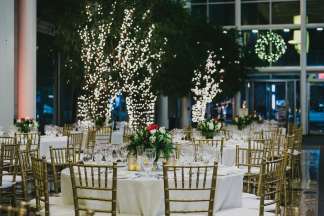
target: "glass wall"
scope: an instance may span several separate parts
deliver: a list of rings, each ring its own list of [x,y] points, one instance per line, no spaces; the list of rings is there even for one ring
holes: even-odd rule
[[[255,58],[256,64],[256,70],[251,71],[250,77],[257,74],[257,78],[250,78],[246,85],[246,89],[241,100],[247,100],[250,110],[256,110],[266,117],[270,118],[274,118],[276,112],[273,108],[277,106],[283,98],[289,102],[289,106],[296,122],[305,121],[303,125],[308,125],[308,121],[312,122],[311,110],[315,107],[306,101],[310,97],[317,97],[314,88],[321,92],[321,87],[306,88],[310,83],[301,83],[299,78],[283,78],[283,74],[289,74],[293,77],[295,73],[304,75],[312,71],[317,70],[324,71],[324,0],[212,0],[187,0],[191,2],[191,8],[193,13],[200,6],[204,7],[204,14],[200,17],[211,24],[222,25],[226,28],[236,28],[241,30],[242,40],[242,44],[247,47],[251,55]],[[285,54],[281,56],[279,60],[271,64],[265,61],[260,60],[255,53],[255,45],[258,38],[268,30],[281,35],[287,47]],[[305,48],[302,49],[301,42],[302,38],[300,33],[306,29]],[[307,18],[305,24],[300,22],[303,15]],[[310,111],[307,113],[303,112],[303,117],[301,117],[301,110]],[[307,92],[306,98],[299,92]],[[228,17],[234,13],[234,17]],[[306,9],[302,6],[306,4]]]

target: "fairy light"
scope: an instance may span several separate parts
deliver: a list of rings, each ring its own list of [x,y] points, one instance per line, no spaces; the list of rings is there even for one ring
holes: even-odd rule
[[[94,122],[99,117],[106,117],[110,118],[111,116],[112,105],[111,104],[113,100],[109,100],[110,98],[114,98],[117,92],[116,86],[112,79],[110,66],[112,63],[109,55],[107,55],[105,50],[107,38],[111,33],[111,27],[114,20],[113,16],[115,8],[116,2],[113,3],[111,12],[110,13],[110,20],[107,22],[102,19],[103,13],[103,9],[100,3],[88,1],[85,7],[86,23],[78,32],[81,40],[81,57],[84,67],[84,83],[82,87],[82,94],[78,99],[77,106],[78,104],[78,119],[86,122],[90,121]]]
[[[156,28],[154,24],[143,25],[141,26],[134,23],[135,17],[135,8],[124,9],[124,16],[118,43],[115,49],[115,54],[116,64],[113,65],[114,70],[118,71],[121,79],[122,92],[125,93],[129,119],[129,123],[130,127],[135,128],[139,126],[154,122],[155,104],[157,97],[153,92],[152,87],[152,80],[161,68],[162,57],[164,53],[163,48],[157,48],[153,36]],[[140,23],[144,24],[149,22],[150,11],[148,9],[142,16]]]
[[[267,32],[267,33],[260,36],[257,40],[255,46],[255,52],[260,59],[264,61],[266,61],[270,63],[274,63],[278,61],[281,56],[284,55],[287,49],[287,45],[285,43],[284,39],[280,35],[270,31]]]
[[[194,76],[192,80],[194,86],[191,90],[193,94],[193,97],[196,102],[192,108],[192,122],[199,122],[204,121],[205,117],[206,108],[208,103],[212,102],[213,98],[218,94],[222,92],[220,85],[223,81],[222,77],[218,80],[216,79],[217,75],[224,73],[224,69],[220,68],[221,62],[216,54],[212,51],[207,51],[208,55],[205,66],[200,69],[196,69],[194,72]],[[221,55],[221,59],[223,59],[222,57]]]

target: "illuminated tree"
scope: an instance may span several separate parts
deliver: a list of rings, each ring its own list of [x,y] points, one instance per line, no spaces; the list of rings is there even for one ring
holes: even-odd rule
[[[220,68],[221,62],[214,52],[208,50],[208,56],[205,65],[194,71],[194,76],[192,80],[194,86],[191,90],[193,94],[193,97],[196,102],[192,108],[192,121],[197,122],[204,121],[205,117],[206,108],[208,103],[212,102],[213,98],[218,94],[222,92],[220,85],[223,81],[220,74],[224,73],[224,69]]]
[[[158,42],[154,37],[156,29],[155,25],[150,22],[150,11],[148,10],[139,17],[136,21],[135,8],[124,9],[124,17],[119,38],[119,41],[115,49],[116,53],[114,57],[116,62],[114,65],[114,70],[119,71],[120,83],[123,93],[126,97],[126,103],[128,111],[129,121],[130,126],[133,128],[150,123],[154,121],[155,105],[157,97],[152,89],[152,81],[161,68],[163,51]]]
[[[113,80],[111,74],[111,66],[112,62],[109,53],[107,53],[107,43],[108,37],[111,33],[111,27],[114,20],[113,16],[116,3],[113,3],[109,21],[103,18],[103,9],[100,3],[88,1],[84,11],[87,19],[85,24],[80,28],[79,33],[81,41],[81,58],[84,68],[84,82],[82,88],[82,92],[78,100],[78,118],[83,121],[90,121],[94,122],[96,119],[110,117],[112,106],[111,104],[113,100],[109,100],[114,97],[117,91],[116,84]]]

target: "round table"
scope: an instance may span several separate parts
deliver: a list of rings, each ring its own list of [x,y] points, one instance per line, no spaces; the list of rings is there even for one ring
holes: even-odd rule
[[[56,137],[54,136],[41,136],[40,141],[40,155],[42,156],[46,156],[47,159],[50,159],[50,151],[49,147],[51,146],[54,148],[63,148],[67,147],[67,136]]]
[[[118,168],[117,199],[117,205],[121,214],[131,214],[149,216],[164,215],[164,202],[163,179],[162,177],[147,177],[138,172],[127,171],[126,168]],[[218,172],[214,211],[218,211],[224,209],[241,207],[241,196],[243,188],[243,172],[233,167],[219,167]],[[66,204],[73,204],[73,196],[69,169],[64,169],[61,175],[61,183],[63,202]],[[94,204],[92,202],[91,204],[92,209]]]

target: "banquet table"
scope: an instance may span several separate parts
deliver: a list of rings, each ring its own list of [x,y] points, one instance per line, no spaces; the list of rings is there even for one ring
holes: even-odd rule
[[[122,167],[118,169],[117,204],[120,213],[125,214],[152,216],[164,215],[164,196],[162,172],[157,176],[146,176],[139,172],[127,171],[127,168]],[[214,210],[218,211],[223,209],[241,207],[241,196],[243,188],[243,172],[233,167],[220,167],[218,170],[217,185],[215,199]],[[73,196],[69,169],[64,169],[61,175],[61,183],[63,202],[66,204],[73,204]],[[92,201],[91,205],[92,209],[95,205]],[[87,206],[87,202],[83,204]],[[182,194],[181,197],[187,194]]]
[[[50,157],[50,151],[49,147],[51,146],[54,148],[63,148],[67,146],[67,136],[62,136],[58,137],[54,136],[41,136],[40,141],[40,155],[43,156],[47,156],[45,157],[49,159]]]

